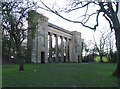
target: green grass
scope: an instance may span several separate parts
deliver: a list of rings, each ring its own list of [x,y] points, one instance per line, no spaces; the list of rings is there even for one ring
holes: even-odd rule
[[[107,64],[109,63],[103,64],[95,63],[91,64],[87,64],[71,63],[54,63],[52,64],[25,64],[25,70],[23,71],[19,71],[18,69],[18,65],[12,64],[3,65],[3,72],[2,70],[3,78],[3,87],[116,87],[117,85],[117,78],[116,78],[112,76],[112,72],[113,72],[116,66],[116,64]],[[35,70],[37,71],[34,71]]]

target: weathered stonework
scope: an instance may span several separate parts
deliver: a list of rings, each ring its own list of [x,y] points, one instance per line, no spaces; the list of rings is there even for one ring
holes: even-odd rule
[[[72,49],[75,50],[71,52],[73,52],[72,55],[72,59],[74,59],[74,62],[81,62],[81,58],[82,54],[81,55],[82,51],[82,44],[81,33],[76,31],[73,31],[72,34],[73,34],[72,39],[73,39],[72,42],[73,40],[72,45]]]
[[[55,62],[81,62],[82,46],[81,33],[76,31],[71,32],[55,25],[48,22],[48,18],[34,11],[31,12],[33,12],[37,15],[33,15],[38,19],[35,19],[35,20],[37,23],[35,35],[31,42],[33,43],[29,43],[27,44],[32,44],[32,54],[31,61],[36,63],[40,63]],[[52,45],[53,41],[52,36],[56,37],[55,38],[55,58],[53,58],[52,51]],[[58,40],[58,36],[61,40],[60,48],[59,49]],[[30,21],[33,21],[31,20],[27,23],[29,24],[28,27],[32,27],[32,25]],[[33,18],[34,20],[34,17],[30,18],[32,19]],[[49,40],[49,44],[48,45],[48,40]],[[60,49],[60,52],[57,50]],[[64,38],[65,42],[63,40]],[[30,12],[29,14],[31,14]],[[49,35],[49,39],[48,38]]]

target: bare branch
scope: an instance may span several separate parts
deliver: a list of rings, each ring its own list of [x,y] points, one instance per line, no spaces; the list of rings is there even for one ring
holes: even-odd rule
[[[72,11],[77,10],[81,8],[83,8],[89,5],[90,3],[89,1],[88,3],[79,7],[78,7],[71,9],[70,9],[64,12],[68,13]]]
[[[111,31],[113,29],[113,25],[110,19],[104,14],[103,15],[109,23],[110,25]]]
[[[93,13],[87,16],[89,17],[87,19],[84,23],[85,24],[86,24],[90,18],[92,16],[98,13],[96,12],[94,13]],[[83,21],[83,20],[82,19],[82,21]]]
[[[98,10],[98,13],[96,17],[96,25],[95,23],[94,27],[89,27],[91,26],[86,25],[81,21],[76,21],[68,19],[59,14],[55,9],[55,11],[50,8],[46,5],[40,0],[43,5],[49,10],[46,11],[49,11],[57,15],[63,19],[69,21],[69,22],[78,23],[82,24],[83,26],[91,29],[96,30],[96,29],[98,25],[98,20],[99,14],[100,12]],[[92,14],[88,17],[89,19],[91,15],[92,16],[94,14],[96,13],[94,13]],[[89,3],[86,5],[83,6],[87,6]],[[82,7],[81,6],[81,8],[82,8]]]
[[[115,2],[117,3],[116,6],[116,15],[118,13],[119,3],[120,2]]]
[[[85,14],[83,15],[84,17],[82,21],[86,19],[87,14],[88,10],[88,5],[86,8]]]

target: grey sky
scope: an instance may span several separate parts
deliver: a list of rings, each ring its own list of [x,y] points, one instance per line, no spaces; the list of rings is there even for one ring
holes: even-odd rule
[[[95,38],[97,43],[99,43],[99,37],[100,31],[108,30],[109,29],[109,25],[107,21],[102,15],[103,14],[100,14],[99,19],[99,25],[96,31],[94,31],[88,28],[84,27],[80,24],[79,23],[75,23],[69,22],[52,13],[44,10],[39,9],[38,12],[43,14],[44,15],[50,19],[48,21],[58,26],[70,31],[76,31],[81,32],[81,34],[82,38],[86,41],[84,42],[89,42],[90,40],[93,41],[93,34]],[[62,8],[69,2],[67,1],[71,1],[69,0],[41,0],[47,5],[51,8],[53,8],[58,11],[60,6],[61,9]],[[81,9],[81,10],[74,11],[71,13],[59,13],[61,14],[65,17],[69,19],[76,20],[81,20],[77,18],[85,12],[85,9]],[[93,17],[89,20],[88,24],[91,25],[93,25],[94,21],[95,23],[95,18]],[[91,6],[92,10],[90,9],[89,13],[93,11],[94,11],[100,7],[95,7]],[[115,39],[113,36],[113,41],[114,49],[115,47],[115,42],[114,38]],[[40,3],[39,4],[41,7]],[[91,47],[90,45],[89,47]]]
[[[58,16],[50,12],[44,11],[45,10],[40,10],[38,11],[44,15],[49,18],[49,22],[50,22],[63,28],[70,31],[76,31],[81,32],[82,38],[86,39],[84,40],[88,40],[92,39],[94,33],[95,34],[97,31],[96,32],[92,30],[82,26],[82,25],[78,23],[79,24],[75,23],[69,22],[65,20],[64,20]],[[57,6],[61,8],[65,6],[68,0],[43,0],[45,3],[51,7],[51,5],[56,4],[58,4],[52,8],[54,8],[54,9],[58,10]],[[83,11],[82,9],[80,15],[79,12],[81,11],[77,10],[79,11],[75,11],[71,13],[60,13],[67,18],[74,20],[77,20],[78,17],[84,13],[84,8]],[[97,30],[103,30],[103,27],[108,26],[109,26],[107,21],[106,21],[104,17],[100,16],[99,19],[99,28],[98,26]],[[95,19],[96,18],[91,18],[91,20],[89,22],[90,26],[92,22],[93,24],[95,20]]]

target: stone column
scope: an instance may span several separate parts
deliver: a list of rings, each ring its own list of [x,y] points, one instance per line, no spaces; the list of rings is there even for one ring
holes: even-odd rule
[[[62,35],[60,38],[61,38],[61,62],[64,62],[64,43]]]
[[[70,39],[69,42],[69,61],[72,62],[74,61],[72,59],[73,55],[73,48],[72,39]]]
[[[49,33],[49,62],[52,62],[52,33]]]
[[[58,62],[58,36],[59,35],[55,34],[55,51],[56,57],[55,58],[55,62]]]
[[[66,38],[66,62],[68,62],[68,38]]]
[[[68,39],[68,62],[70,62],[70,39]]]

